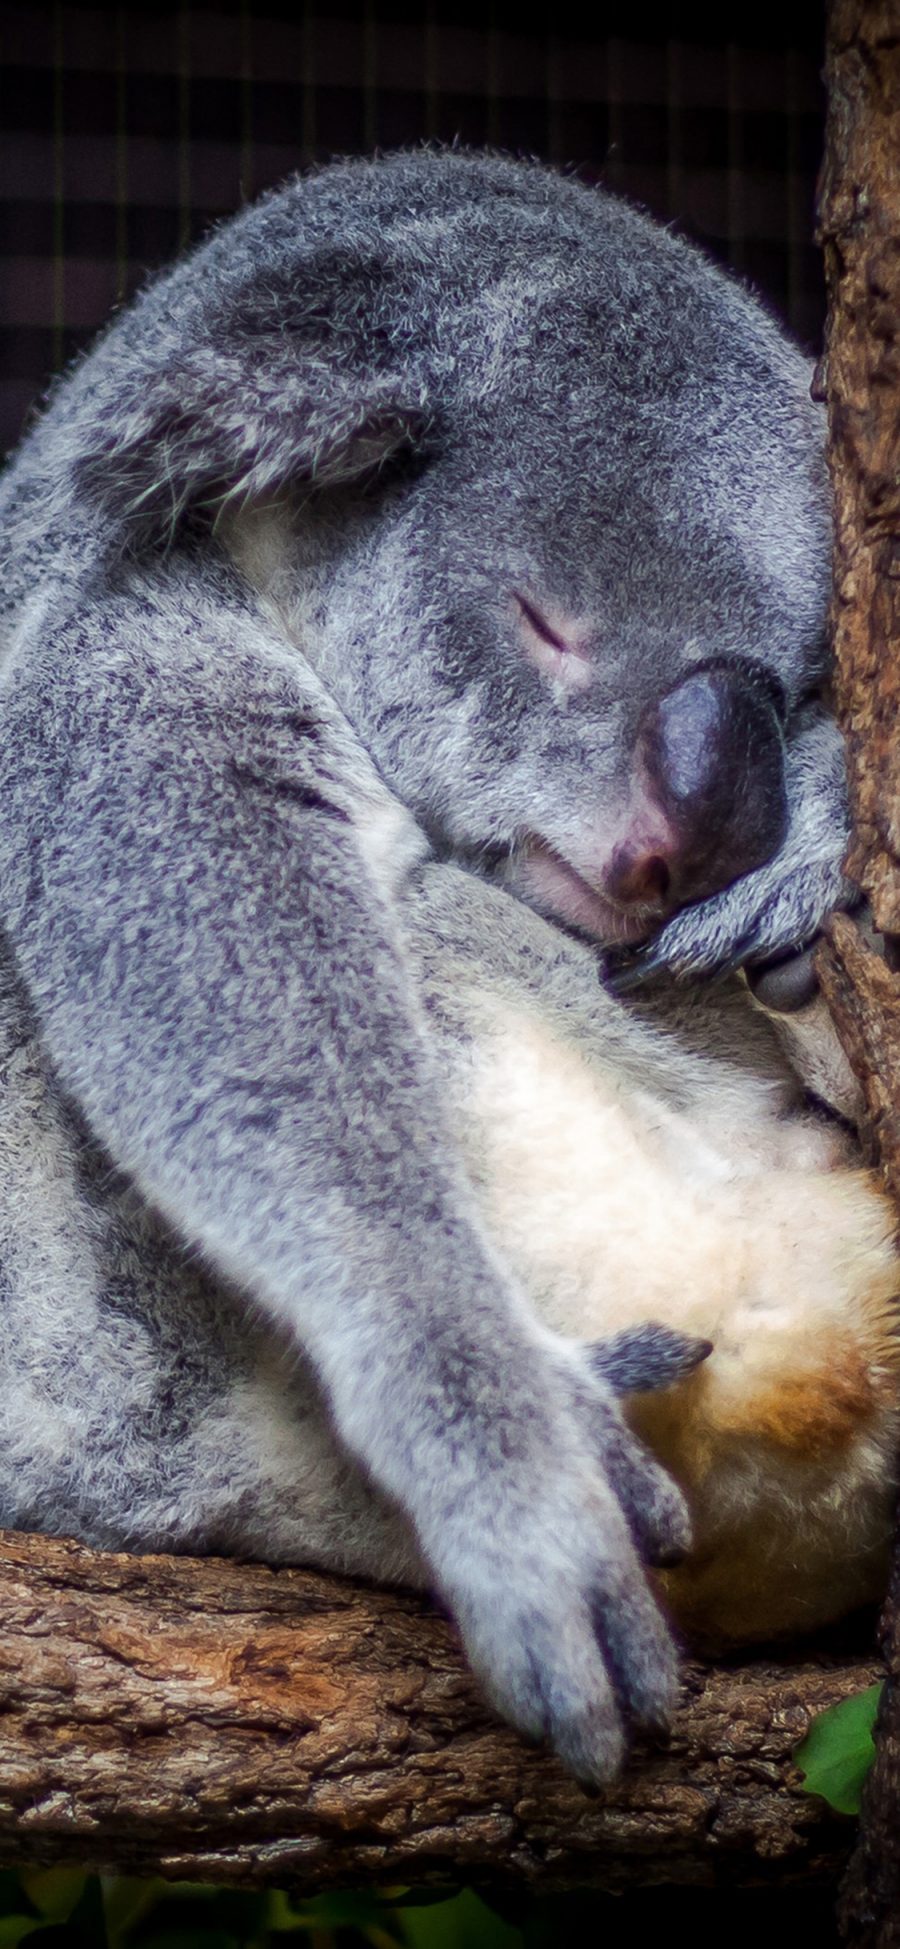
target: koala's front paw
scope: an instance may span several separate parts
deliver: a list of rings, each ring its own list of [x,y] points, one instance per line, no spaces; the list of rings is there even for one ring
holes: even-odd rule
[[[617,994],[630,993],[661,970],[683,977],[730,971],[753,960],[764,959],[808,942],[819,932],[825,917],[836,909],[854,905],[859,895],[842,872],[842,852],[794,866],[784,857],[734,883],[714,898],[683,909],[647,945],[606,974],[607,985]]]
[[[857,896],[842,870],[849,834],[843,748],[838,726],[822,703],[812,702],[798,712],[791,728],[784,761],[790,825],[785,843],[774,858],[714,896],[678,911],[644,950],[611,977],[611,987],[625,993],[662,968],[682,977],[727,969],[802,945],[818,933],[828,913],[852,904]]]
[[[735,883],[714,899],[682,910],[653,941],[646,957],[637,957],[646,967],[652,959],[654,969],[664,967],[682,976],[735,967],[801,945],[818,933],[825,917],[835,909],[852,904],[857,895],[843,874],[840,857],[808,861],[793,871],[785,861],[780,874],[774,864]]]
[[[531,1442],[528,1463],[484,1472],[476,1490],[461,1499],[433,1557],[440,1585],[460,1625],[471,1662],[496,1708],[524,1733],[549,1740],[568,1768],[585,1783],[606,1784],[619,1771],[632,1727],[661,1731],[668,1723],[677,1696],[677,1661],[671,1637],[647,1582],[638,1552],[657,1562],[680,1557],[689,1541],[687,1514],[679,1491],[626,1430],[609,1389],[572,1355],[567,1409],[548,1430],[549,1442]]]

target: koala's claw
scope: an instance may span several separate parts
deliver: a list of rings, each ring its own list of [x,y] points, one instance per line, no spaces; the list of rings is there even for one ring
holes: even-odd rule
[[[593,1581],[578,1592],[574,1575],[560,1575],[560,1563],[546,1565],[545,1602],[523,1611],[517,1607],[511,1584],[498,1591],[490,1628],[464,1604],[454,1606],[472,1664],[495,1707],[527,1736],[549,1742],[567,1768],[584,1783],[601,1787],[615,1778],[623,1763],[633,1728],[653,1732],[667,1727],[677,1696],[677,1660],[668,1630],[643,1578],[622,1576],[618,1563],[597,1562]]]
[[[620,1444],[607,1441],[604,1458],[608,1475],[630,1528],[636,1549],[644,1562],[655,1567],[669,1566],[683,1560],[691,1545],[690,1518],[684,1498],[674,1482],[643,1446],[623,1425]]]
[[[675,1655],[670,1640],[667,1646],[667,1683],[661,1684],[662,1656],[659,1635],[660,1613],[650,1614],[644,1608],[631,1603],[624,1594],[617,1605],[612,1632],[608,1611],[594,1617],[594,1627],[598,1640],[602,1644],[607,1665],[614,1675],[619,1696],[623,1700],[627,1735],[634,1731],[659,1737],[668,1731],[678,1692],[678,1677]],[[627,1646],[627,1674],[620,1661]]]
[[[662,1386],[697,1365],[711,1350],[710,1343],[677,1333],[651,1322],[584,1348],[588,1375],[574,1383],[581,1415],[605,1475],[628,1524],[636,1550],[645,1563],[656,1565],[680,1560],[691,1546],[690,1520],[684,1499],[671,1477],[630,1430],[614,1397],[616,1384],[603,1373],[604,1363],[618,1367],[620,1378],[629,1375],[628,1386]]]
[[[763,880],[765,870],[736,882],[714,899],[681,909],[646,947],[633,950],[621,963],[611,957],[601,971],[602,984],[618,998],[638,991],[660,973],[680,978],[724,977],[754,960],[799,950],[816,935],[828,913],[857,905],[858,893],[834,862],[777,885],[754,913],[755,882]]]
[[[512,1470],[502,1489],[495,1477],[484,1526],[478,1488],[461,1500],[452,1536],[444,1524],[434,1559],[444,1591],[463,1633],[469,1657],[495,1706],[524,1733],[548,1739],[565,1764],[586,1784],[603,1785],[616,1776],[633,1726],[656,1732],[667,1725],[677,1693],[677,1660],[671,1637],[640,1561],[671,1561],[689,1545],[688,1515],[679,1489],[627,1429],[609,1383],[594,1370],[596,1349],[561,1343],[545,1349],[551,1358],[541,1383],[558,1407],[527,1467]],[[618,1336],[620,1353],[641,1348],[648,1356],[649,1330]],[[673,1334],[682,1367],[701,1344]]]
[[[646,1322],[632,1328],[626,1328],[607,1339],[590,1344],[588,1355],[592,1371],[609,1385],[617,1396],[633,1392],[655,1391],[682,1379],[709,1357],[714,1348],[711,1341],[682,1333],[655,1322]]]
[[[603,986],[616,997],[626,996],[638,991],[659,973],[668,972],[668,962],[666,956],[651,945],[644,947],[637,947],[618,954],[602,957],[600,963],[600,976]]]
[[[642,1560],[656,1567],[670,1566],[682,1560],[690,1546],[690,1522],[685,1504],[673,1481],[621,1423],[617,1435],[612,1423],[604,1424],[603,1461],[628,1522]],[[647,1322],[590,1345],[586,1351],[592,1372],[607,1383],[616,1395],[659,1390],[691,1374],[713,1351],[712,1341],[683,1333],[654,1322]]]

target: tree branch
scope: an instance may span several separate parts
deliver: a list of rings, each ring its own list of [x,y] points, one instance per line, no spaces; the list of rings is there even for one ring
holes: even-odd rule
[[[587,1796],[556,1765],[495,1722],[467,1673],[451,1626],[412,1595],[381,1592],[317,1574],[220,1562],[97,1554],[69,1541],[0,1532],[0,1858],[6,1863],[79,1863],[139,1874],[312,1889],[369,1883],[494,1883],[529,1891],[587,1884],[611,1890],[646,1883],[832,1883],[848,1851],[853,1828],[802,1791],[790,1757],[811,1716],[872,1679],[872,1663],[808,1652],[785,1665],[762,1661],[718,1669],[689,1665],[682,1709],[668,1750],[641,1753],[622,1783],[605,1796]]]

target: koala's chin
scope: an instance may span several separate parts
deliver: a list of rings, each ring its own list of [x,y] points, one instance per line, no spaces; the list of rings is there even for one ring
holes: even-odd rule
[[[651,905],[635,903],[629,907],[612,901],[603,891],[603,879],[595,886],[544,841],[534,840],[514,854],[497,875],[498,880],[510,891],[545,917],[594,940],[598,946],[609,948],[631,947],[648,939],[659,922],[659,913]]]

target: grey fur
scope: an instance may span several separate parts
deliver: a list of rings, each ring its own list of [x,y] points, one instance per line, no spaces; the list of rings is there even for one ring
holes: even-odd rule
[[[843,794],[832,730],[806,701],[821,679],[829,533],[819,423],[802,361],[744,292],[626,206],[539,168],[462,155],[423,154],[341,166],[293,183],[238,218],[142,295],[62,384],[2,485],[5,619],[0,795],[0,907],[7,945],[5,1200],[1,1517],[128,1546],[219,1547],[434,1581],[452,1607],[492,1699],[525,1731],[546,1734],[582,1778],[606,1780],[620,1761],[626,1721],[664,1722],[674,1697],[675,1657],[638,1561],[684,1545],[681,1499],[633,1442],[588,1351],[544,1328],[494,1248],[454,1139],[428,967],[436,961],[443,993],[456,948],[414,891],[432,853],[482,868],[461,959],[490,973],[510,954],[529,993],[585,951],[525,910],[529,833],[587,875],[622,821],[639,713],[704,656],[764,664],[784,687],[791,828],[778,861],[673,921],[663,939],[679,968],[804,936],[839,892]],[[591,679],[576,695],[525,659],[510,597],[517,588],[582,619]],[[618,1076],[645,1084],[660,1047],[596,989],[597,1030]]]

